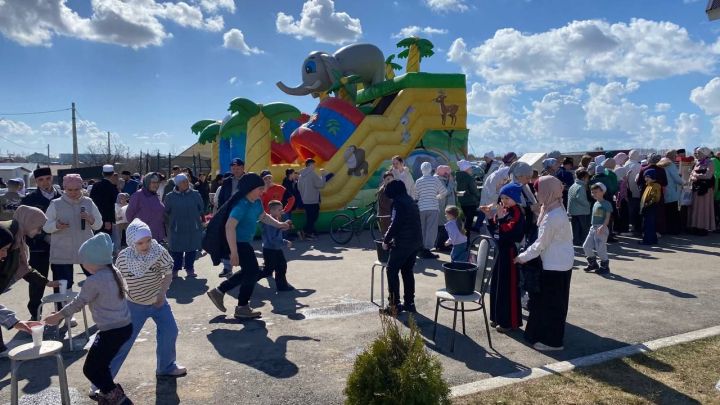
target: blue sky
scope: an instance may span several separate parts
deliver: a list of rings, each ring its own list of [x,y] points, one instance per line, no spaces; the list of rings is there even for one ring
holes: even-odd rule
[[[334,51],[345,43],[375,42],[387,54],[396,52],[398,37],[411,32],[434,41],[437,55],[422,62],[422,70],[433,72],[463,72],[467,73],[471,151],[566,151],[592,148],[720,146],[720,78],[716,78],[720,53],[720,24],[707,21],[703,1],[674,1],[404,0],[392,1],[309,0],[305,1],[191,0],[0,0],[0,138],[0,150],[21,153],[43,152],[49,142],[52,154],[71,151],[69,111],[37,115],[7,115],[13,113],[67,108],[73,100],[78,105],[81,152],[90,144],[104,141],[106,130],[132,151],[180,152],[195,140],[188,127],[196,120],[206,118],[222,119],[230,99],[243,96],[259,103],[285,101],[311,113],[316,103],[311,97],[290,97],[276,89],[274,82],[299,83],[301,62],[311,50]]]

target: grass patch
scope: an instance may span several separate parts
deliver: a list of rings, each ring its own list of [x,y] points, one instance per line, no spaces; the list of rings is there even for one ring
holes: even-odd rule
[[[590,367],[580,368],[568,373],[546,377],[468,396],[455,399],[453,403],[458,405],[477,404],[632,404],[720,404],[720,392],[714,388],[720,377],[720,337],[713,337],[632,356],[627,358],[617,359]]]

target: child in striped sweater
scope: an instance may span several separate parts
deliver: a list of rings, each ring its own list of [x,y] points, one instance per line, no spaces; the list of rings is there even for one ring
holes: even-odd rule
[[[147,319],[152,318],[157,328],[157,355],[156,376],[184,376],[188,370],[176,363],[176,342],[178,334],[178,328],[171,309],[166,299],[166,293],[172,281],[173,260],[169,252],[153,239],[149,226],[136,217],[126,228],[127,248],[123,249],[118,255],[115,265],[127,283],[127,302],[132,322],[132,336],[121,348],[110,364],[112,375],[117,375]]]

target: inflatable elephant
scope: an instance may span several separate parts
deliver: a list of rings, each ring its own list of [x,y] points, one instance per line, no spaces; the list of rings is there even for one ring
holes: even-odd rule
[[[302,84],[292,88],[280,82],[276,85],[286,94],[299,96],[311,94],[315,97],[331,88],[337,78],[352,75],[358,75],[365,88],[385,80],[385,65],[383,53],[379,48],[371,44],[352,44],[339,49],[332,55],[319,51],[312,52],[305,60],[302,66]]]

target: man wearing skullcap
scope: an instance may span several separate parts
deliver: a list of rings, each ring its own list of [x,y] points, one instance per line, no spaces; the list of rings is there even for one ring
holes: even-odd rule
[[[61,197],[61,193],[52,185],[52,174],[49,167],[36,168],[33,173],[37,187],[33,192],[29,193],[22,199],[21,204],[37,208],[46,213],[51,201]],[[36,270],[45,277],[49,275],[50,261],[50,246],[48,242],[50,239],[49,235],[42,231],[32,238],[27,238],[27,242],[30,252],[29,263],[31,268]],[[29,284],[29,301],[27,307],[31,316],[31,320],[37,320],[37,311],[44,292],[44,286]]]
[[[116,186],[112,183],[111,179],[114,174],[114,169],[113,165],[103,165],[103,179],[99,182],[95,183],[90,193],[90,197],[93,201],[101,213],[103,224],[101,231],[112,235],[112,228],[115,223],[115,205],[119,192]]]

